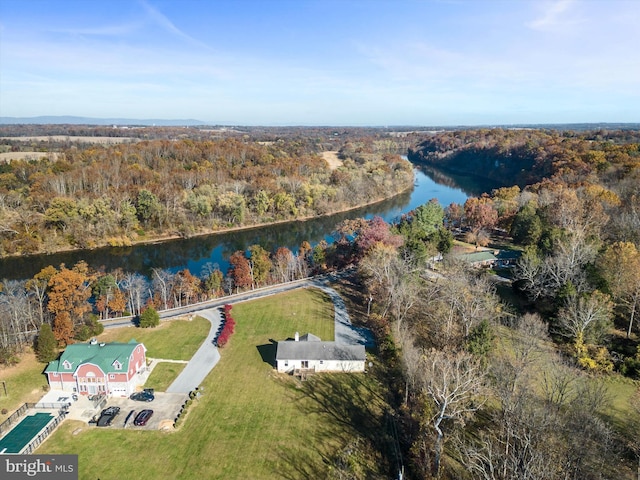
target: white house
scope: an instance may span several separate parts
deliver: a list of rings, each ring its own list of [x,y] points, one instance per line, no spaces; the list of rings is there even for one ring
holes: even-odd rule
[[[296,331],[295,339],[277,342],[276,361],[277,371],[286,373],[309,372],[363,372],[365,368],[366,353],[364,345],[354,345],[338,343],[331,341],[323,341],[318,337],[309,333],[300,337]]]

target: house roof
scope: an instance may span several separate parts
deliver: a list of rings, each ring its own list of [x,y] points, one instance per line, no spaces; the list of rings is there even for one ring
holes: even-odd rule
[[[354,345],[340,344],[335,342],[321,341],[285,341],[277,342],[276,360],[339,360],[362,361],[366,360],[366,354],[364,345]]]
[[[68,345],[60,358],[49,363],[45,370],[45,373],[53,372],[64,373],[76,372],[80,365],[90,363],[96,365],[105,373],[118,372],[127,372],[129,367],[129,360],[136,347],[141,344],[132,339],[129,343],[119,343],[115,342],[109,343],[79,343]],[[122,366],[119,370],[115,366],[116,362]],[[65,363],[70,364],[70,368],[65,368]]]
[[[490,251],[481,251],[465,254],[460,255],[459,258],[463,260],[467,261],[471,263],[477,263],[491,261],[496,261],[497,259],[495,255]]]
[[[313,334],[309,333],[306,334],[300,337],[300,341],[321,341],[321,338]]]

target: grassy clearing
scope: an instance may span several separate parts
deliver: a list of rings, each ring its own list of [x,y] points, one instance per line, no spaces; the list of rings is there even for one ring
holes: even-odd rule
[[[114,329],[109,329],[99,337],[100,341],[109,342],[114,341],[127,342],[133,338],[144,343],[148,350],[147,355],[153,358],[165,358],[179,360],[189,360],[206,336],[210,328],[210,323],[202,317],[197,317],[192,321],[180,320],[165,322],[155,329],[142,329],[130,327]],[[36,361],[34,353],[30,352],[21,356],[21,361],[17,365],[7,368],[0,368],[0,422],[4,420],[25,402],[37,402],[44,393],[43,387],[48,385],[43,372],[46,365]],[[161,384],[170,378],[170,367],[158,372],[157,382]],[[1,381],[6,382],[8,395],[5,395]],[[7,414],[1,414],[2,409],[7,409]],[[174,364],[179,368],[184,368],[178,364]]]
[[[161,362],[156,365],[144,386],[146,388],[152,388],[160,392],[164,392],[184,369],[187,364],[181,363]]]
[[[79,424],[68,421],[39,449],[38,453],[79,453],[80,478],[122,479],[135,478],[139,480],[164,478],[197,479],[225,479],[326,478],[326,459],[356,435],[372,438],[381,437],[379,424],[374,421],[382,415],[383,405],[372,376],[339,374],[318,376],[305,383],[277,374],[272,367],[275,351],[272,341],[293,337],[295,331],[313,333],[324,339],[334,339],[333,308],[327,296],[316,290],[298,290],[293,292],[235,305],[232,312],[237,323],[236,332],[222,352],[222,359],[203,383],[203,395],[190,406],[188,414],[179,430],[171,433],[155,432],[113,431],[85,427],[81,433],[73,435]]]
[[[132,338],[144,344],[147,349],[147,357],[154,358],[178,360],[189,360],[203,342],[211,327],[211,323],[202,317],[197,316],[191,321],[183,320],[162,321],[159,327],[146,329],[131,327],[104,330],[106,331],[98,337],[98,341],[109,342],[129,342]]]
[[[43,387],[48,385],[46,378],[43,373],[45,365],[37,361],[33,353],[28,353],[21,356],[21,360],[17,365],[10,367],[4,367],[0,368],[0,422],[2,422],[21,405],[26,402],[35,402],[39,400],[45,392]],[[3,383],[4,380],[7,390],[7,395],[5,395]],[[7,409],[7,414],[2,414],[1,411]]]

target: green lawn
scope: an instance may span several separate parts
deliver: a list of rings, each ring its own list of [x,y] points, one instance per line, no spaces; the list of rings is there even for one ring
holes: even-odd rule
[[[129,342],[132,338],[144,344],[147,349],[147,357],[177,360],[189,360],[202,343],[211,328],[211,323],[202,317],[196,316],[192,321],[184,320],[163,321],[159,327],[146,329],[130,327],[105,330],[103,334],[98,337],[99,341],[108,342]]]
[[[21,405],[26,402],[35,402],[39,400],[45,392],[43,387],[49,385],[43,373],[46,364],[38,363],[34,355],[31,353],[22,356],[20,363],[11,367],[0,367],[0,422],[4,421],[11,414]],[[7,410],[7,414],[2,414],[2,410]],[[5,395],[5,385],[7,391]]]
[[[63,453],[79,453],[80,478],[121,479],[225,479],[326,478],[326,459],[332,456],[336,448],[347,448],[355,435],[372,439],[382,437],[380,427],[383,404],[372,375],[334,374],[316,376],[304,383],[276,373],[271,364],[275,350],[271,341],[311,332],[325,339],[334,339],[333,307],[326,295],[316,290],[298,290],[292,292],[234,306],[232,314],[237,323],[236,332],[221,353],[222,359],[203,383],[203,395],[191,405],[185,420],[177,432],[107,430],[86,427],[73,434],[83,423],[66,421],[39,450],[38,454]]]
[[[160,392],[164,392],[184,369],[187,364],[181,363],[161,362],[156,365],[144,386],[146,388],[152,388]]]

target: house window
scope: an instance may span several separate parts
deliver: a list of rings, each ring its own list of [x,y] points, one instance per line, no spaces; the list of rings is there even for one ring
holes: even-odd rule
[[[322,360],[320,360],[319,363],[321,365],[325,362]]]
[[[288,367],[288,361],[285,361],[284,364],[285,367]]]
[[[308,368],[309,368],[309,362],[307,361],[301,361],[301,368],[305,369]]]
[[[115,374],[109,374],[109,378],[112,380],[115,379]]]

